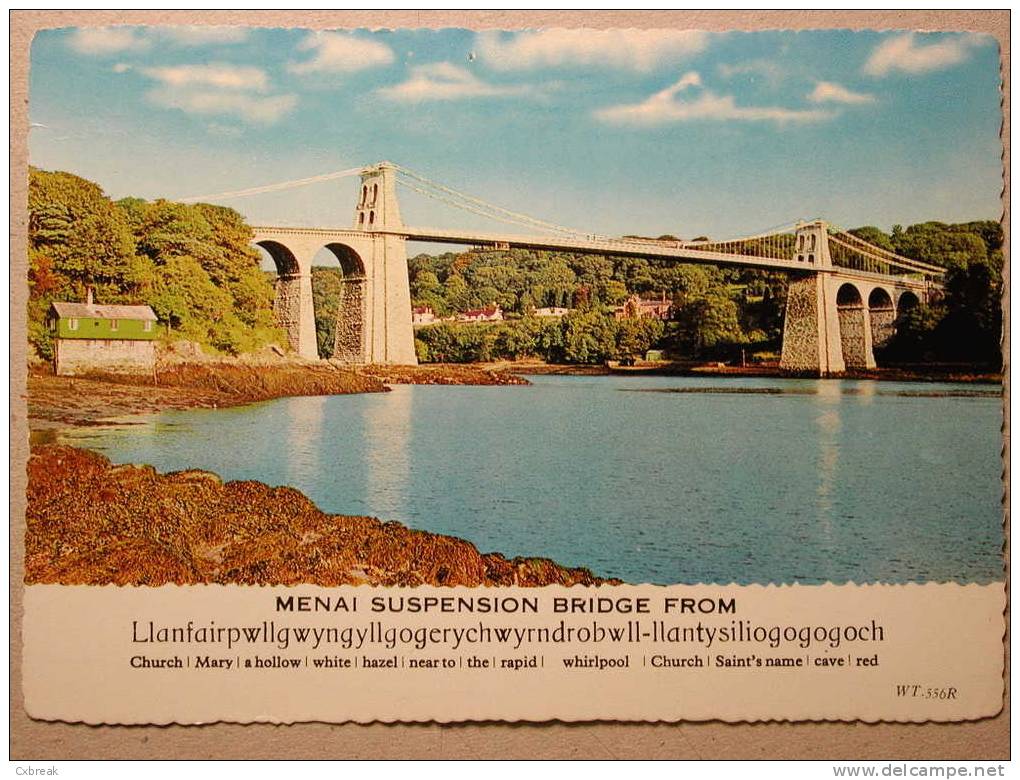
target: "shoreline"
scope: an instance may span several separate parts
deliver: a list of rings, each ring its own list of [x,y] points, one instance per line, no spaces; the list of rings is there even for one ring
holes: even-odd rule
[[[161,586],[165,584],[447,586],[487,587],[565,585],[595,586],[620,584],[619,580],[597,577],[588,568],[562,566],[546,558],[517,557],[510,559],[499,553],[481,553],[475,545],[458,537],[411,529],[397,522],[322,512],[306,495],[291,487],[272,487],[257,481],[223,481],[211,472],[192,470],[160,474],[152,466],[114,465],[104,455],[70,446],[40,445],[32,446],[28,464],[25,552],[25,584]]]
[[[96,373],[78,377],[58,377],[40,368],[30,369],[27,382],[28,425],[34,436],[58,430],[123,424],[131,416],[197,408],[226,408],[290,397],[389,392],[389,385],[408,384],[437,385],[513,386],[530,385],[525,375],[604,376],[642,376],[802,378],[771,366],[740,367],[686,363],[639,363],[635,366],[550,364],[539,361],[501,361],[473,364],[425,364],[418,366],[345,366],[327,361],[308,362],[286,359],[272,361],[242,360],[179,361],[159,365],[153,375],[135,376]],[[975,372],[972,367],[940,366],[921,372],[901,367],[846,373],[832,379],[910,382],[949,382],[969,384],[1002,384],[1001,374]]]
[[[635,366],[605,365],[550,364],[539,361],[496,361],[488,363],[472,364],[489,370],[538,375],[617,376],[739,377],[752,377],[786,379],[819,379],[810,373],[790,372],[771,364],[751,366],[733,366],[715,363],[693,362],[652,362],[638,361]],[[984,384],[1002,384],[1002,374],[973,366],[936,365],[920,367],[903,365],[845,372],[825,379],[912,382],[946,382]]]
[[[97,373],[83,376],[59,377],[48,371],[30,369],[27,381],[27,418],[30,432],[37,434],[46,431],[120,424],[130,416],[197,408],[226,408],[290,397],[389,392],[389,384],[474,385],[529,385],[528,380],[510,373],[483,367],[438,364],[417,367],[373,366],[342,367],[328,361],[310,362],[289,361],[253,362],[233,361],[176,362],[158,366],[153,375],[117,375]]]

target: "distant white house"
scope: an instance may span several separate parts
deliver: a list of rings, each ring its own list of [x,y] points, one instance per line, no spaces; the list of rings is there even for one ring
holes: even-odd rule
[[[534,317],[553,317],[557,318],[565,316],[569,311],[569,309],[565,307],[543,307],[535,309]]]
[[[462,312],[456,316],[456,320],[467,322],[502,321],[504,318],[502,308],[495,304],[492,304],[486,307],[472,309]]]
[[[436,321],[435,313],[430,306],[416,306],[412,308],[412,324],[429,324]]]

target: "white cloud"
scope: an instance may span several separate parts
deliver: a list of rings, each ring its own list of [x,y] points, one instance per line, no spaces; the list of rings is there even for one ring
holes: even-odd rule
[[[816,122],[831,119],[832,113],[818,109],[792,109],[775,106],[738,106],[732,96],[716,94],[702,87],[700,75],[695,72],[688,72],[672,85],[639,103],[618,105],[597,110],[594,114],[596,118],[608,123],[643,126],[654,126],[672,122],[703,121],[765,121],[780,124]],[[680,93],[688,93],[692,90],[699,90],[696,97],[682,98]]]
[[[132,51],[140,51],[148,48],[150,44],[149,40],[141,34],[137,28],[127,27],[96,27],[92,28],[79,28],[72,33],[69,40],[70,47],[80,53],[100,56],[109,54]]]
[[[864,73],[871,76],[880,77],[895,71],[911,74],[919,74],[951,67],[964,61],[969,57],[971,49],[981,44],[985,38],[975,34],[966,34],[943,39],[930,43],[919,43],[915,33],[907,33],[884,41],[874,49],[863,68]]]
[[[221,26],[156,26],[144,28],[125,26],[78,28],[69,37],[69,46],[79,53],[99,56],[124,52],[143,51],[151,48],[154,42],[162,42],[177,46],[195,46],[240,43],[247,39],[248,33],[245,28]]]
[[[225,125],[213,122],[206,127],[207,132],[211,135],[230,138],[234,138],[241,137],[244,133],[243,129],[233,125]]]
[[[404,102],[415,102],[453,100],[482,97],[498,97],[524,94],[530,91],[529,86],[494,85],[483,81],[465,68],[446,62],[411,67],[411,73],[407,81],[393,86],[381,88],[376,93],[389,100]]]
[[[118,62],[112,69],[118,73],[135,71],[159,85],[146,93],[146,99],[152,104],[160,107],[180,110],[190,114],[233,117],[257,124],[272,124],[294,109],[299,99],[293,94],[269,95],[271,81],[264,70],[251,66],[240,66],[221,63],[191,64],[157,67],[137,67]]]
[[[321,73],[349,73],[389,64],[394,61],[393,51],[386,45],[378,41],[358,38],[347,33],[327,32],[311,32],[298,47],[300,51],[310,51],[314,53],[311,59],[300,62],[292,62],[287,65],[289,71],[296,74]]]
[[[182,90],[170,87],[163,87],[148,91],[147,98],[150,102],[160,107],[178,109],[187,113],[209,116],[235,116],[250,122],[261,124],[272,124],[294,109],[297,103],[297,96],[292,94],[269,96],[255,96],[241,92],[222,92],[203,89],[188,89]]]
[[[867,93],[858,93],[833,82],[819,81],[813,90],[808,96],[809,100],[815,103],[834,103],[851,105],[852,104],[863,104],[875,102],[875,97]]]
[[[724,78],[728,79],[739,76],[762,77],[771,87],[779,84],[785,75],[784,69],[775,62],[764,59],[759,59],[740,63],[731,64],[723,63],[718,66],[719,74]]]
[[[708,45],[707,33],[694,30],[634,30],[548,29],[518,33],[509,38],[497,32],[481,32],[477,37],[478,54],[487,65],[500,71],[523,70],[549,66],[604,66],[642,72],[646,72],[663,63],[676,61],[703,51]]]
[[[229,44],[245,42],[248,38],[248,31],[245,27],[229,26],[171,26],[152,29],[173,42],[183,46],[197,46],[211,44]]]
[[[269,81],[267,74],[262,69],[251,66],[240,66],[218,63],[139,68],[139,72],[167,86],[178,87],[200,86],[231,90],[251,90],[263,92],[268,89]],[[119,65],[113,69],[118,71]]]

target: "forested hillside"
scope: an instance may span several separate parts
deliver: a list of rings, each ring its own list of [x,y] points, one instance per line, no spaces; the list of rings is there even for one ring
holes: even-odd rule
[[[652,346],[665,347],[676,358],[732,360],[757,353],[772,357],[780,349],[787,277],[778,273],[638,259],[512,250],[505,252],[476,251],[436,256],[420,255],[410,261],[412,299],[416,305],[428,305],[440,316],[492,303],[523,319],[503,323],[462,325],[438,324],[417,330],[419,355],[425,358],[466,361],[534,356],[557,362],[599,362]],[[886,362],[966,362],[996,365],[1000,363],[1002,232],[998,222],[986,221],[951,225],[930,221],[886,233],[872,226],[850,231],[890,251],[947,268],[946,294],[940,301],[916,308],[879,360]],[[664,295],[673,302],[673,318],[656,334],[656,327],[615,320],[610,312],[633,294],[654,298]],[[563,306],[575,309],[562,320],[531,322],[528,316],[536,307]]]
[[[285,342],[273,325],[273,287],[261,270],[259,255],[251,245],[252,231],[235,210],[207,204],[188,205],[160,200],[151,203],[133,197],[113,203],[96,184],[72,174],[31,169],[29,185],[29,340],[41,356],[49,358],[52,348],[44,320],[51,300],[84,301],[86,287],[93,287],[97,303],[149,303],[171,338],[185,338],[215,349],[234,354],[258,348],[271,341]]]
[[[894,226],[890,235],[872,226],[850,231],[869,242],[910,258],[946,267],[945,295],[934,303],[917,307],[900,325],[892,342],[877,358],[889,362],[956,362],[981,364],[998,368],[1001,364],[1003,233],[999,223],[990,220],[956,224],[926,222],[906,227]]]

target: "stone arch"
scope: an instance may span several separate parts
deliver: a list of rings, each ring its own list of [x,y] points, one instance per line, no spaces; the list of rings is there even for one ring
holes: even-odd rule
[[[275,287],[273,310],[276,326],[286,331],[289,348],[301,352],[302,277],[300,265],[293,251],[280,242],[272,240],[256,241],[257,246],[263,249],[270,257],[275,265],[277,276]]]
[[[895,332],[895,310],[892,297],[887,289],[876,285],[871,292],[868,298],[868,306],[872,337],[873,348],[884,348],[892,338]]]
[[[360,255],[352,247],[335,241],[324,246],[338,260],[343,279],[340,300],[335,317],[333,359],[346,363],[365,363],[365,341],[366,275],[364,262]]]
[[[861,292],[857,286],[850,282],[844,282],[838,289],[836,295],[836,306],[839,323],[840,341],[844,363],[847,369],[861,369],[873,364],[873,358],[869,360],[871,356],[870,331],[868,315]]]
[[[256,245],[262,248],[269,254],[275,265],[277,273],[280,277],[300,275],[300,266],[293,252],[287,246],[277,241],[269,240],[256,241]]]
[[[896,325],[902,323],[912,310],[920,305],[920,299],[912,290],[904,290],[899,295],[896,302],[895,311],[895,321]]]

